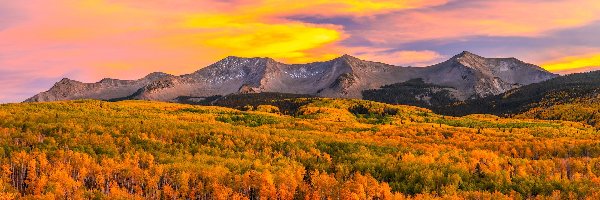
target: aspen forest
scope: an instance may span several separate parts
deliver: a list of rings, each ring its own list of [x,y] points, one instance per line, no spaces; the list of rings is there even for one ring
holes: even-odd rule
[[[251,200],[332,199],[600,199],[600,133],[595,126],[579,122],[502,118],[492,115],[469,115],[462,117],[442,116],[423,108],[366,101],[317,98],[301,99],[289,101],[305,101],[291,113],[280,106],[268,105],[246,106],[244,110],[212,106],[201,106],[145,101],[108,102],[95,100],[84,100],[43,103],[0,104],[0,199],[202,199],[211,200],[242,199]]]

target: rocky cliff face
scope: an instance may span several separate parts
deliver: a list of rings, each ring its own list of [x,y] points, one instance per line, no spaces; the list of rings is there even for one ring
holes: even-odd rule
[[[229,57],[207,67],[190,74],[175,76],[162,73],[154,73],[138,80],[129,81],[110,79],[105,79],[96,83],[85,83],[64,79],[54,85],[49,91],[41,93],[25,101],[28,102],[65,100],[86,98],[107,100],[114,99],[142,99],[164,101],[177,101],[178,97],[198,97],[198,98],[236,93],[249,93],[272,92],[302,94],[307,94],[325,97],[362,98],[362,91],[418,78],[430,83],[454,88],[458,92],[453,92],[456,98],[461,100],[498,94],[520,86],[553,78],[558,76],[548,72],[537,66],[525,63],[513,58],[484,58],[468,52],[463,52],[447,61],[433,66],[423,68],[394,66],[376,62],[364,61],[348,55],[342,56],[331,61],[290,65],[278,62],[269,58],[251,58]]]
[[[50,90],[38,94],[24,101],[27,102],[42,102],[64,100],[87,99],[94,99],[107,100],[126,97],[131,95],[141,88],[145,86],[161,79],[174,76],[165,73],[157,72],[156,73],[152,73],[143,78],[136,80],[120,80],[107,78],[95,83],[84,83],[66,78],[64,78],[60,81],[54,84],[54,85]]]
[[[558,75],[550,73],[542,68],[538,66],[526,63],[514,58],[485,58],[465,51],[442,63],[425,68],[421,74],[423,79],[427,82],[445,86],[453,87],[462,93],[458,99],[462,100],[467,99],[478,98],[492,95],[496,95],[521,86],[539,82],[557,77]]]

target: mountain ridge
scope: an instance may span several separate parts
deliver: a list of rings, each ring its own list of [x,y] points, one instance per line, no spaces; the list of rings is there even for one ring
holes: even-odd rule
[[[419,78],[428,83],[456,88],[458,92],[453,92],[454,98],[462,100],[495,95],[520,86],[550,79],[558,76],[532,64],[525,63],[515,58],[485,58],[467,51],[465,51],[444,62],[426,67],[405,67],[364,60],[345,54],[332,60],[302,64],[285,64],[271,58],[261,57],[248,58],[229,56],[192,73],[176,76],[160,72],[152,73],[138,80],[122,80],[105,78],[95,83],[84,83],[68,79],[59,81],[49,90],[29,98],[24,102],[32,102],[66,100],[85,98],[105,100],[114,99],[137,99],[176,102],[178,98],[183,96],[200,98],[237,93],[248,93],[273,92],[314,95],[324,97],[347,98],[362,98],[362,91]]]

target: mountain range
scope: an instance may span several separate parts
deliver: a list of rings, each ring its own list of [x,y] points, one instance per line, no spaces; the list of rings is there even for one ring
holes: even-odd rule
[[[259,93],[284,93],[309,95],[321,97],[348,98],[363,98],[365,91],[378,89],[384,86],[416,80],[441,88],[447,93],[448,98],[458,101],[482,98],[500,94],[519,87],[548,80],[559,76],[545,70],[541,67],[523,62],[515,58],[485,58],[465,51],[444,62],[427,67],[404,67],[363,60],[347,55],[329,61],[304,64],[284,64],[269,58],[243,58],[231,56],[190,74],[176,76],[160,72],[152,73],[138,80],[120,80],[107,78],[95,83],[84,83],[66,78],[56,83],[50,90],[37,94],[24,102],[38,102],[79,99],[120,100],[134,99],[176,102],[188,102],[201,101],[214,96],[222,96],[232,94]],[[419,99],[432,99],[427,95],[420,95]]]

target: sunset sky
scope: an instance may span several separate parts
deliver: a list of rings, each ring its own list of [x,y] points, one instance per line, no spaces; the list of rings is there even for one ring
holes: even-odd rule
[[[270,57],[286,63],[302,63],[327,60],[346,54],[369,60],[404,66],[426,66],[446,59],[464,50],[488,57],[515,57],[561,74],[599,69],[600,63],[600,1],[595,0],[315,0],[62,0],[0,0],[0,102],[18,102],[47,89],[64,77],[87,82],[94,82],[106,77],[125,79],[137,79],[151,72],[160,71],[178,75],[192,72],[230,55],[246,57]]]

